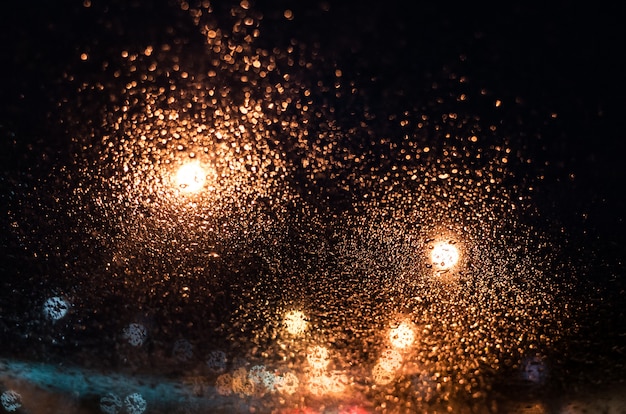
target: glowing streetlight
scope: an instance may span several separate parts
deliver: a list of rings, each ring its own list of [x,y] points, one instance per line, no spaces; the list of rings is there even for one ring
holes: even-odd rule
[[[325,369],[329,363],[330,359],[329,352],[327,348],[323,346],[314,346],[308,350],[307,361],[314,370],[321,371]]]
[[[397,375],[397,371],[401,368],[403,359],[401,354],[397,351],[391,349],[384,352],[378,360],[377,364],[373,367],[372,376],[376,384],[385,385],[393,381]]]
[[[440,271],[444,271],[449,270],[456,265],[459,259],[459,252],[456,246],[450,243],[446,242],[437,242],[434,246],[431,252],[431,258],[432,264],[434,268]]]
[[[415,330],[413,324],[405,321],[401,323],[396,327],[390,330],[389,335],[389,340],[392,346],[397,349],[405,349],[412,345],[415,339]]]
[[[306,320],[306,317],[303,312],[294,310],[286,313],[283,320],[283,324],[287,332],[292,335],[299,335],[303,333],[307,329],[308,323]]]
[[[202,189],[206,180],[206,172],[201,166],[199,162],[190,162],[181,166],[176,172],[174,181],[176,186],[180,191],[188,193],[196,192]]]

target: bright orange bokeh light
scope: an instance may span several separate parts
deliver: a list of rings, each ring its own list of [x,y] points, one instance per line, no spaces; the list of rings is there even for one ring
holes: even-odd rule
[[[459,261],[459,252],[458,248],[454,245],[450,243],[446,242],[437,242],[434,246],[431,252],[431,259],[433,267],[438,270],[443,271],[449,270],[453,268]]]
[[[206,172],[202,167],[199,162],[190,162],[182,165],[176,172],[174,181],[177,188],[182,192],[191,193],[197,192],[203,188],[206,180]]]
[[[406,321],[401,323],[396,327],[390,330],[389,335],[389,340],[392,346],[397,349],[405,349],[411,346],[415,339],[415,328],[412,323]]]
[[[300,335],[304,333],[309,325],[303,312],[297,310],[293,310],[286,313],[283,319],[283,325],[288,333],[292,335]]]

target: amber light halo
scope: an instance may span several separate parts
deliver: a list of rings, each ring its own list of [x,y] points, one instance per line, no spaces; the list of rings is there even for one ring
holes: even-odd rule
[[[430,258],[433,268],[438,271],[449,271],[455,268],[459,262],[460,258],[460,252],[458,247],[453,243],[449,241],[439,241],[434,244],[430,253]]]
[[[175,171],[173,178],[173,184],[178,191],[185,193],[194,193],[198,192],[204,188],[207,180],[207,170],[201,165],[199,161],[191,161],[183,164]]]

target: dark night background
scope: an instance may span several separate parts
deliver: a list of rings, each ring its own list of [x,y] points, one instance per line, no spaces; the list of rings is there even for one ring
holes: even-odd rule
[[[564,255],[570,256],[587,280],[579,288],[580,301],[589,301],[589,313],[570,346],[572,372],[586,364],[579,361],[601,355],[608,376],[624,380],[624,372],[610,372],[612,366],[624,363],[626,342],[625,292],[626,226],[624,221],[626,137],[624,133],[625,13],[622,2],[556,3],[537,5],[514,1],[487,7],[464,1],[460,6],[441,1],[422,6],[398,1],[336,1],[321,2],[259,1],[253,6],[264,14],[260,46],[268,48],[285,46],[293,38],[310,43],[319,42],[325,60],[335,62],[358,84],[367,86],[363,99],[350,103],[355,107],[366,105],[379,114],[392,114],[415,101],[428,101],[434,80],[449,72],[468,76],[471,93],[486,87],[491,98],[503,101],[497,110],[481,101],[467,109],[501,124],[504,130],[513,131],[521,128],[530,139],[524,145],[534,163],[519,174],[542,175],[531,198],[536,207],[529,215],[539,228],[566,239]],[[31,183],[45,177],[70,158],[63,124],[54,117],[57,102],[72,91],[64,90],[62,74],[79,63],[80,52],[96,44],[108,49],[160,36],[160,28],[171,23],[166,2],[112,1],[108,3],[95,0],[87,11],[80,2],[10,2],[0,10],[0,53],[1,59],[0,110],[0,276],[0,295],[9,295],[16,278],[14,269],[21,266],[21,247],[11,234],[11,225],[5,211],[12,202],[15,177],[23,177]],[[113,15],[123,30],[103,30],[102,16]],[[297,18],[291,22],[281,19],[283,9],[291,8]],[[193,32],[186,22],[178,22],[177,33]],[[351,123],[349,109],[336,115],[347,124]],[[0,320],[0,335],[5,335],[7,329]],[[13,302],[0,300],[4,307]]]

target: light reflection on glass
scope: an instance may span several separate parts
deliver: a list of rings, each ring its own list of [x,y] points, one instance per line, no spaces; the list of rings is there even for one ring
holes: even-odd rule
[[[348,379],[345,374],[338,372],[319,372],[309,376],[307,383],[309,392],[315,396],[322,396],[330,394],[338,394],[342,393],[346,390]]]
[[[307,361],[312,369],[317,370],[324,370],[329,363],[329,353],[327,348],[322,346],[315,346],[310,348],[307,355]]]
[[[459,250],[455,245],[448,242],[439,242],[434,245],[430,255],[432,264],[435,269],[439,271],[447,271],[451,269],[458,263],[459,259]]]
[[[402,350],[406,349],[412,345],[415,339],[415,326],[411,322],[405,321],[389,331],[389,342],[394,348]]]
[[[385,385],[391,383],[396,378],[398,370],[401,368],[403,359],[401,354],[395,350],[386,350],[380,357],[372,370],[372,377],[375,383],[379,385]]]
[[[283,320],[283,324],[287,332],[292,335],[299,335],[303,334],[306,330],[308,325],[305,314],[300,311],[294,310],[286,313]]]
[[[182,165],[177,171],[174,180],[177,188],[181,191],[187,193],[191,193],[196,192],[202,189],[206,180],[206,173],[198,161],[194,161]]]

